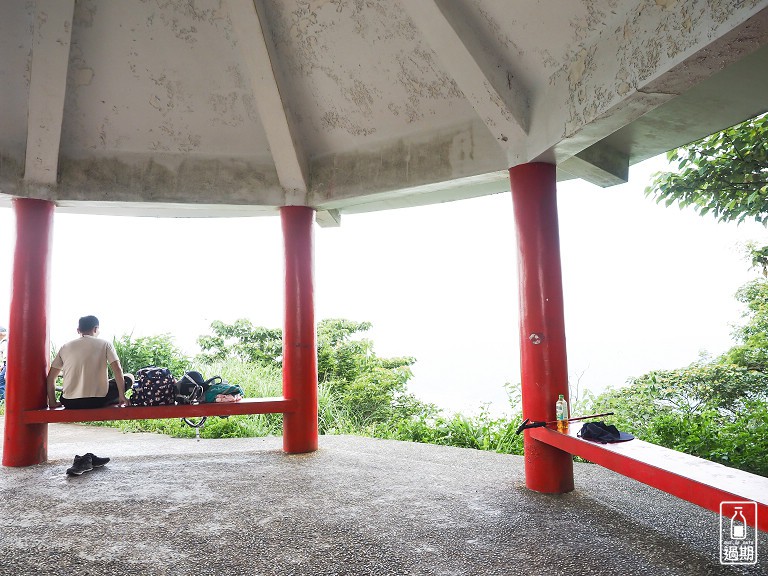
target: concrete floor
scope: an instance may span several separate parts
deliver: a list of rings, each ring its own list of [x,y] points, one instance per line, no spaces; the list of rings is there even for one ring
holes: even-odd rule
[[[17,576],[78,573],[112,575],[483,575],[577,575],[590,574],[653,575],[766,574],[768,547],[764,533],[757,549],[762,558],[756,567],[719,566],[719,516],[591,464],[575,464],[576,492],[561,496],[540,495],[524,489],[523,458],[462,449],[344,436],[320,437],[320,451],[288,457],[281,452],[281,438],[204,440],[174,439],[152,434],[124,434],[114,429],[57,423],[49,428],[49,462],[29,468],[0,468],[0,574]],[[75,454],[90,452],[113,458],[107,466],[74,478],[64,475]]]

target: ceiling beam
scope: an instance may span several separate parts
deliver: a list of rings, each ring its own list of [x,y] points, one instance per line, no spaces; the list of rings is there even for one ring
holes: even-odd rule
[[[229,0],[231,19],[250,76],[251,84],[261,122],[265,131],[275,165],[279,181],[286,194],[286,204],[306,205],[308,191],[307,164],[302,148],[297,145],[291,119],[283,102],[267,45],[262,22],[254,0]]]
[[[327,210],[317,210],[316,215],[316,221],[321,228],[341,227],[341,215],[339,210],[333,209],[329,209]]]
[[[27,139],[24,180],[31,184],[56,185],[57,174],[69,58],[74,0],[37,0],[30,78],[27,125]]]
[[[465,24],[461,18],[455,17],[451,21],[435,0],[404,1],[402,5],[447,72],[454,80],[483,122],[504,149],[514,157],[523,150],[529,127],[529,99],[525,89],[511,72],[499,69],[496,65],[491,66],[480,50],[481,46],[472,35],[477,33]]]
[[[597,186],[606,187],[622,184],[628,182],[629,160],[629,154],[613,147],[603,142],[598,142],[560,163],[557,168],[564,170],[577,178],[581,178]]]

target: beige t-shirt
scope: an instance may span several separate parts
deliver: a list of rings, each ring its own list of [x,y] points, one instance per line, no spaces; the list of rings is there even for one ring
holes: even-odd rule
[[[88,335],[84,336],[63,345],[52,363],[51,367],[63,370],[63,396],[69,399],[95,397],[105,397],[108,391],[108,376],[107,365],[119,359],[112,343]]]

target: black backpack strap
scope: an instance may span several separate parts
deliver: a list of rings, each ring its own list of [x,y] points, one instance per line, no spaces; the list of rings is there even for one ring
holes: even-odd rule
[[[211,385],[220,384],[223,382],[221,376],[215,376],[203,382],[202,386],[204,391],[207,391],[210,387]]]
[[[177,380],[177,385],[181,385],[182,383],[189,382],[192,384],[196,384],[196,383],[190,376],[188,372],[185,372],[184,375]]]

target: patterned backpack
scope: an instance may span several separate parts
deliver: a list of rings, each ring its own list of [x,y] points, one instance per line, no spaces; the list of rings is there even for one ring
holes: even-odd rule
[[[177,391],[175,378],[167,368],[151,366],[137,370],[130,400],[132,405],[137,406],[146,406],[175,405]]]

